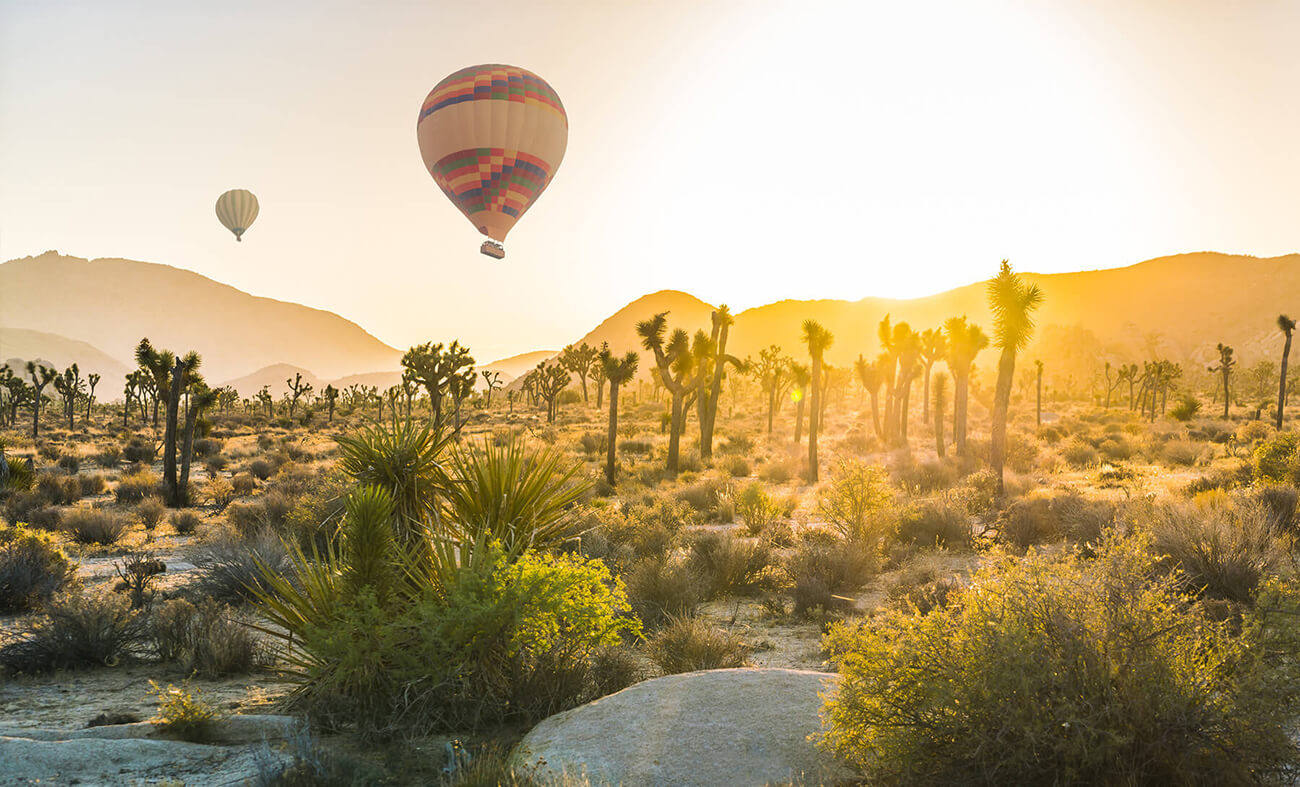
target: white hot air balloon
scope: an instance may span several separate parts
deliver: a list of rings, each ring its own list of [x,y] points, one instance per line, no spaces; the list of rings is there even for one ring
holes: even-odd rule
[[[258,199],[249,191],[242,189],[234,189],[225,192],[218,199],[216,203],[216,214],[222,224],[235,235],[237,241],[242,241],[242,235],[257,218],[259,211]]]

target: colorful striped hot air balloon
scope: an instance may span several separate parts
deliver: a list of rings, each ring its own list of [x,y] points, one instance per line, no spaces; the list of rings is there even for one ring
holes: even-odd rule
[[[508,65],[479,65],[459,70],[440,81],[426,97],[417,120],[417,138],[425,167],[441,189],[481,233],[492,239],[481,246],[484,253],[497,258],[505,256],[501,241],[546,188],[564,156],[568,130],[567,116],[558,96],[546,81],[530,71]]]
[[[251,192],[241,189],[235,189],[223,193],[216,202],[216,213],[221,223],[235,235],[237,241],[242,241],[242,235],[250,226],[257,217],[259,212],[259,205],[257,199]]]

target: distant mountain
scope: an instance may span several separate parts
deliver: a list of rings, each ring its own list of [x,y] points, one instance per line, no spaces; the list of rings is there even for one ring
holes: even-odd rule
[[[122,364],[131,364],[135,345],[146,335],[158,346],[180,352],[194,350],[202,354],[205,376],[210,380],[224,380],[267,365],[289,363],[331,377],[398,367],[401,353],[370,335],[359,326],[331,312],[251,295],[195,273],[164,265],[120,259],[82,259],[49,252],[0,264],[0,325],[48,333],[88,343]]]
[[[1176,360],[1196,362],[1209,360],[1218,341],[1234,346],[1245,363],[1280,354],[1280,336],[1275,323],[1278,313],[1300,314],[1300,254],[1269,258],[1202,252],[1153,259],[1123,268],[1057,274],[1025,273],[1025,279],[1039,285],[1046,297],[1037,318],[1040,341],[1060,338],[1060,329],[1078,326],[1091,335],[1095,354],[1123,356],[1127,362],[1158,355]],[[859,300],[784,301],[746,310],[737,315],[729,350],[742,357],[774,343],[788,352],[802,352],[801,325],[805,318],[815,318],[835,334],[835,342],[826,357],[831,364],[848,364],[859,352],[871,357],[878,351],[877,324],[886,313],[918,330],[938,326],[948,317],[965,314],[992,336],[992,323],[982,282],[925,297],[902,300],[871,298]],[[993,363],[996,355],[988,350],[980,356],[983,363]]]
[[[103,379],[112,382],[110,393],[118,393],[122,385],[122,379],[129,371],[126,365],[87,343],[56,334],[11,327],[0,327],[0,362],[8,362],[10,366],[24,366],[26,361],[37,360],[54,366],[61,371],[76,362],[82,374],[99,373]],[[96,395],[101,395],[105,392],[101,388]]]
[[[501,372],[501,379],[502,383],[508,383],[523,374],[535,368],[537,364],[553,357],[559,352],[555,350],[538,350],[494,361],[479,368],[483,369]]]
[[[620,355],[630,350],[642,351],[641,340],[635,329],[637,323],[661,312],[666,312],[669,332],[680,327],[692,335],[697,329],[709,330],[711,326],[711,313],[714,307],[687,293],[673,290],[663,290],[639,298],[620,309],[573,344],[586,343],[597,348],[607,341],[612,352]]]

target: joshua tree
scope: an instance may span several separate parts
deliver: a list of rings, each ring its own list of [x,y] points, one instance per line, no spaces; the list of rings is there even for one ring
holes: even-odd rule
[[[876,360],[876,365],[881,374],[885,390],[884,439],[886,443],[892,443],[896,418],[895,384],[897,375],[898,353],[894,343],[894,333],[890,315],[886,314],[878,326],[878,335],[881,351]]]
[[[405,377],[424,388],[430,403],[430,418],[436,430],[441,424],[442,416],[441,404],[444,394],[448,391],[453,377],[474,366],[474,360],[467,347],[461,346],[458,341],[454,341],[444,349],[443,343],[426,343],[409,349],[401,361]]]
[[[987,284],[987,295],[995,329],[995,345],[1001,349],[992,420],[991,463],[998,477],[998,496],[1004,493],[1003,477],[1006,436],[1006,425],[1016,357],[1028,344],[1032,337],[1034,326],[1033,314],[1041,304],[1044,295],[1036,285],[1027,283],[1012,271],[1008,261],[1003,259],[998,274]]]
[[[604,370],[601,354],[609,351],[609,347],[608,342],[602,342],[601,347],[591,368],[591,376],[595,385],[597,396],[597,409],[603,408],[603,394],[605,385],[607,381]]]
[[[768,349],[760,350],[758,363],[749,362],[748,367],[753,375],[758,381],[767,398],[767,433],[772,434],[774,414],[780,397],[789,383],[789,360],[781,356],[781,347],[772,344]]]
[[[1104,407],[1109,408],[1111,405],[1111,398],[1113,393],[1126,379],[1125,373],[1128,367],[1122,365],[1117,371],[1112,381],[1112,366],[1110,362],[1106,360],[1104,368],[1104,375],[1106,383],[1106,389]]]
[[[332,422],[335,408],[340,392],[332,384],[328,384],[322,393],[327,405],[327,422]]]
[[[270,418],[273,414],[273,410],[274,400],[272,396],[269,392],[269,387],[264,385],[260,390],[256,396],[258,402],[265,408],[267,417]]]
[[[924,371],[923,408],[923,422],[929,423],[930,403],[930,391],[931,371],[934,364],[946,355],[946,340],[941,328],[937,329],[931,328],[920,332],[920,353]]]
[[[458,433],[463,425],[462,414],[462,403],[472,395],[477,376],[473,368],[467,368],[452,377],[449,387],[449,391],[453,402],[453,414],[454,430]]]
[[[1217,343],[1216,348],[1220,356],[1218,366],[1207,367],[1209,372],[1221,374],[1224,399],[1224,418],[1228,418],[1230,401],[1230,377],[1237,363],[1233,357],[1233,348],[1222,343]]]
[[[919,368],[922,355],[922,341],[920,335],[913,331],[905,321],[894,325],[892,339],[890,345],[897,360],[897,377],[895,385],[894,403],[896,423],[890,426],[890,432],[898,445],[906,446],[911,385]]]
[[[1296,326],[1296,321],[1284,314],[1278,316],[1277,321],[1278,328],[1285,334],[1285,342],[1282,356],[1279,387],[1278,402],[1276,413],[1276,428],[1280,430],[1283,425],[1284,407],[1287,395],[1287,378],[1288,364],[1293,332]]]
[[[53,382],[55,389],[61,396],[64,410],[64,415],[69,421],[69,430],[75,429],[75,415],[77,407],[77,397],[84,389],[84,382],[81,378],[78,365],[73,363],[59,376],[55,378]]]
[[[708,346],[711,350],[712,381],[706,397],[701,398],[702,405],[700,411],[701,445],[700,450],[702,459],[706,461],[712,457],[712,441],[716,419],[717,407],[726,365],[730,364],[738,368],[744,368],[740,360],[726,354],[726,348],[730,326],[735,323],[728,306],[724,304],[711,313],[712,332]],[[702,380],[704,368],[700,371]]]
[[[599,357],[603,377],[608,380],[610,388],[609,401],[609,419],[607,447],[606,480],[611,487],[615,486],[615,478],[618,396],[620,386],[634,377],[639,361],[639,355],[631,350],[621,359],[614,358],[607,347],[601,350]]]
[[[91,423],[93,402],[96,388],[101,379],[101,375],[97,373],[90,373],[87,378],[88,384],[88,391],[86,405],[86,413],[85,418],[88,425]]]
[[[485,408],[490,408],[492,393],[502,387],[501,376],[501,372],[484,369],[480,373],[483,378],[486,388]]]
[[[814,320],[808,319],[802,323],[802,337],[808,348],[811,359],[811,379],[812,385],[809,424],[809,444],[808,455],[809,459],[808,480],[812,483],[818,482],[818,465],[817,442],[822,391],[822,367],[825,351],[833,345],[834,337],[830,331]]]
[[[803,417],[805,409],[805,400],[807,399],[810,379],[810,371],[807,365],[790,362],[789,371],[793,388],[792,395],[796,402],[796,421],[794,437],[794,441],[797,445],[802,440]]]
[[[152,395],[153,425],[156,429],[159,419],[159,407],[161,399],[170,388],[170,374],[176,360],[170,351],[157,351],[146,336],[137,346],[135,353],[136,362],[149,377],[152,385],[148,392]]]
[[[1036,374],[1036,425],[1041,427],[1042,419],[1042,386],[1043,360],[1035,360]]]
[[[571,379],[567,370],[557,362],[549,365],[544,361],[539,363],[534,372],[537,393],[547,404],[547,416],[548,422],[553,422],[558,414],[559,395],[567,386]]]
[[[210,389],[196,372],[190,373],[188,401],[181,454],[181,467],[177,497],[182,505],[189,502],[188,482],[193,455],[194,435],[197,423],[203,412],[217,403],[220,395],[217,390]]]
[[[39,432],[39,417],[42,404],[43,389],[58,377],[55,369],[41,364],[39,365],[32,361],[27,361],[26,370],[32,379],[33,427],[33,438],[37,437]]]
[[[950,318],[944,322],[944,331],[948,351],[945,360],[954,381],[954,440],[956,453],[964,458],[967,454],[966,434],[969,380],[972,366],[978,353],[989,345],[988,338],[979,326],[968,323],[966,316]]]
[[[560,366],[578,376],[580,381],[584,404],[589,404],[587,381],[592,372],[593,364],[598,361],[599,351],[585,343],[575,346],[570,344],[564,348],[558,358]]]
[[[285,382],[289,390],[288,409],[288,414],[291,420],[294,416],[296,407],[301,397],[309,393],[313,390],[313,386],[309,383],[303,381],[301,372],[297,372],[292,380],[287,378]]]
[[[635,330],[642,339],[643,347],[653,353],[659,380],[671,396],[669,446],[666,470],[671,477],[675,477],[678,470],[679,451],[686,397],[696,384],[694,358],[690,350],[690,341],[685,331],[679,328],[673,331],[666,343],[664,339],[667,312],[662,312],[649,319],[638,323]]]
[[[856,360],[854,366],[859,382],[870,397],[871,410],[875,436],[879,440],[883,439],[878,403],[879,390],[883,381],[881,373],[876,364],[869,362],[860,354]],[[929,376],[927,368],[927,390],[928,388]]]
[[[939,458],[945,457],[946,453],[944,438],[944,413],[946,405],[946,390],[947,376],[940,372],[934,379],[934,414],[933,425],[936,443],[936,451]]]
[[[202,360],[197,353],[191,352],[182,357],[176,357],[168,375],[170,383],[166,409],[163,447],[164,451],[164,482],[167,506],[178,507],[184,505],[183,492],[178,476],[178,439],[180,432],[179,417],[182,397],[190,383],[202,379],[197,375]]]
[[[22,378],[6,365],[0,367],[0,387],[6,394],[6,404],[7,410],[3,421],[12,427],[16,422],[19,407],[27,401],[29,388]]]

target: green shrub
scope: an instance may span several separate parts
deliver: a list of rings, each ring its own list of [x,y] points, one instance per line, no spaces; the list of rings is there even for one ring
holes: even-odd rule
[[[1018,500],[1005,510],[998,523],[998,537],[1000,541],[1023,551],[1029,547],[1066,539],[1082,543],[1096,541],[1115,516],[1113,506],[1106,501],[1090,500],[1071,490],[1057,493],[1043,492]]]
[[[166,513],[166,507],[160,498],[150,496],[146,498],[136,505],[135,513],[145,530],[151,532],[155,529]]]
[[[1254,449],[1251,456],[1253,474],[1255,481],[1278,483],[1290,481],[1293,477],[1292,468],[1297,455],[1297,448],[1300,444],[1300,436],[1293,432],[1278,432],[1269,439],[1261,441]]]
[[[751,649],[738,634],[710,624],[697,617],[686,616],[672,618],[667,625],[657,631],[647,642],[647,653],[665,675],[713,669],[746,667]]]
[[[383,602],[370,584],[344,594],[342,585],[331,585],[325,574],[300,566],[304,591],[295,595],[287,582],[273,588],[281,600],[264,596],[262,610],[271,622],[285,629],[292,658],[304,667],[299,696],[318,720],[331,725],[359,725],[368,730],[416,727],[423,730],[476,729],[505,722],[533,722],[588,699],[598,682],[592,674],[597,652],[640,630],[635,620],[628,616],[623,587],[601,564],[573,556],[552,557],[527,552],[511,563],[503,551],[460,544],[457,569],[446,563],[442,582],[411,588],[420,594],[410,603]],[[328,599],[328,604],[316,605],[315,598]]]
[[[192,687],[187,683],[179,688],[169,683],[165,688],[150,680],[151,694],[158,699],[158,715],[151,721],[162,734],[186,741],[202,743],[211,740],[216,724],[225,716],[217,707],[204,697],[200,689]]]
[[[72,581],[75,575],[74,567],[47,535],[32,532],[23,526],[0,527],[0,614],[6,615],[30,611],[37,605],[46,601]]]
[[[1297,530],[1297,508],[1300,504],[1300,490],[1288,484],[1264,484],[1254,488],[1250,498],[1267,512],[1269,519],[1269,527],[1274,533],[1295,535]]]
[[[82,495],[80,482],[75,478],[44,472],[37,475],[36,486],[37,491],[49,504],[64,506],[73,504],[80,500]]]
[[[127,520],[121,514],[102,508],[78,508],[69,511],[62,517],[62,527],[73,540],[81,544],[92,544],[106,546],[114,544],[121,538],[127,527]]]
[[[1178,569],[1188,590],[1240,603],[1248,602],[1261,581],[1280,564],[1284,551],[1272,526],[1270,511],[1253,502],[1234,505],[1225,501],[1197,505],[1173,504],[1155,507],[1148,525],[1155,549],[1165,557],[1163,564]]]
[[[1196,397],[1189,394],[1183,394],[1176,405],[1170,412],[1171,416],[1175,419],[1181,422],[1188,422],[1198,414],[1201,408],[1201,403]]]
[[[1239,635],[1187,603],[1173,579],[1153,572],[1155,559],[1140,540],[1107,543],[1096,560],[1041,555],[995,560],[977,573],[972,586],[926,614],[893,611],[869,624],[843,624],[833,628],[825,643],[842,677],[837,693],[827,700],[825,746],[850,760],[871,783],[946,784],[999,783],[1046,784],[1253,784],[1295,770],[1298,752],[1288,733],[1296,707],[1294,690],[1277,688],[1294,684],[1295,659],[1266,658],[1264,627],[1250,625]]]
[[[887,474],[879,466],[867,464],[857,460],[845,460],[838,463],[830,484],[821,490],[818,499],[818,513],[847,538],[863,541],[878,539],[890,530],[894,493],[888,482]]]
[[[15,673],[37,673],[69,668],[113,666],[131,655],[145,643],[146,621],[141,611],[132,608],[126,598],[118,594],[110,593],[100,596],[65,596],[44,607],[44,615],[16,638],[0,649],[0,667]]]
[[[1085,469],[1098,463],[1100,456],[1096,448],[1080,438],[1076,436],[1071,438],[1062,446],[1061,451],[1062,458],[1074,469]]]
[[[786,558],[785,569],[793,588],[795,614],[805,615],[819,608],[826,610],[843,607],[848,603],[835,598],[859,589],[878,571],[879,562],[873,551],[860,542],[806,537],[793,554]]]
[[[799,459],[792,457],[774,459],[760,466],[758,473],[759,477],[768,483],[780,485],[788,482],[801,472],[801,463]]]
[[[915,503],[904,508],[900,514],[897,535],[900,541],[925,546],[937,546],[952,549],[965,549],[972,545],[973,535],[970,518],[963,506],[947,498]]]
[[[116,502],[120,504],[138,503],[148,496],[161,496],[162,486],[162,481],[157,475],[147,470],[141,470],[122,477],[115,488],[114,493]]]
[[[749,476],[751,472],[751,467],[749,462],[742,456],[728,456],[722,463],[722,467],[728,475],[734,478],[741,478]]]
[[[687,567],[699,581],[700,588],[708,600],[729,595],[754,593],[772,586],[773,574],[769,570],[772,560],[770,549],[763,542],[742,540],[729,534],[713,532],[695,534],[691,541],[687,559]]]
[[[264,530],[243,538],[227,533],[219,534],[207,539],[192,552],[191,560],[198,569],[197,589],[202,595],[228,603],[242,603],[253,599],[257,590],[265,590],[268,586],[264,571],[282,575],[290,571],[288,553],[280,538],[271,531]]]
[[[175,533],[179,535],[191,535],[196,531],[202,520],[198,513],[188,510],[174,512],[170,518],[170,523]]]
[[[211,599],[204,599],[197,607],[184,599],[173,599],[155,607],[149,622],[149,635],[159,659],[179,662],[186,673],[209,679],[249,672],[267,662],[267,654],[261,642],[236,611]]]
[[[36,481],[36,473],[32,460],[19,457],[7,457],[8,475],[0,479],[0,493],[9,492],[29,492],[34,488]]]
[[[152,443],[146,441],[140,437],[133,437],[121,451],[121,455],[126,461],[136,463],[150,463],[155,459],[156,451]]]
[[[733,497],[736,513],[744,524],[750,535],[758,535],[775,522],[782,518],[785,510],[766,491],[762,483],[755,481],[742,488],[740,492]]]
[[[703,595],[697,577],[691,572],[683,561],[669,559],[665,554],[645,558],[633,566],[626,576],[626,594],[632,610],[647,628],[656,628],[672,617],[693,614]]]

